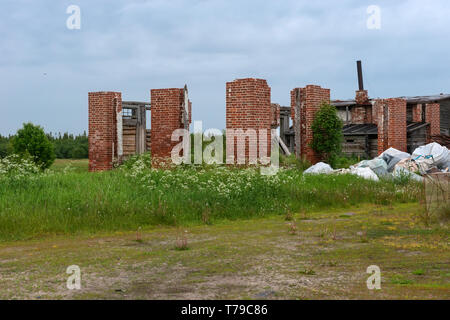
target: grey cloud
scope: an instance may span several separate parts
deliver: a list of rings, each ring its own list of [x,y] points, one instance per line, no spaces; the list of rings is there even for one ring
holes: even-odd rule
[[[87,129],[87,91],[116,90],[122,92],[124,99],[149,100],[150,88],[180,87],[187,83],[190,88],[194,119],[203,120],[205,127],[223,128],[225,124],[225,82],[241,77],[259,77],[267,79],[272,89],[272,101],[289,105],[289,92],[292,88],[312,83],[331,88],[333,98],[351,98],[356,88],[355,60],[363,59],[365,82],[371,96],[376,97],[449,92],[450,72],[447,56],[450,24],[448,17],[450,5],[447,1],[368,1],[352,0],[312,2],[295,0],[265,1],[196,0],[111,1],[100,0],[42,1],[3,1],[0,17],[0,68],[2,76],[0,90],[2,97],[0,124],[0,134],[14,133],[23,121],[32,121],[44,125],[47,131],[63,131],[80,132]],[[81,5],[82,30],[72,31],[65,28],[66,9],[71,4]],[[382,8],[382,30],[366,29],[366,7],[376,3]]]

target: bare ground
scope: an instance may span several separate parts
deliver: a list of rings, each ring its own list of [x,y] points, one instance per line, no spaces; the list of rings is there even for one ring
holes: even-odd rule
[[[161,227],[142,231],[142,241],[137,241],[137,233],[119,233],[93,236],[83,235],[67,237],[58,236],[22,242],[0,243],[0,299],[7,299],[387,299],[450,299],[450,268],[449,231],[447,226],[424,227],[415,217],[420,205],[400,205],[395,207],[367,207],[337,212],[318,212],[294,215],[295,221],[288,221],[282,216],[242,221],[227,221],[216,225],[178,228]],[[381,290],[368,290],[366,284],[369,275],[365,271],[370,264],[380,266],[382,279]],[[71,265],[78,265],[81,270],[81,290],[68,290],[66,268]],[[176,250],[177,236],[187,230],[188,250]]]

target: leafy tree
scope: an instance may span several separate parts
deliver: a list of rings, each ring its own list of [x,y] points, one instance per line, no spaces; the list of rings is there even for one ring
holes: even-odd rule
[[[76,159],[82,159],[87,157],[88,151],[82,146],[75,146],[73,150],[72,151],[71,158]]]
[[[60,159],[71,159],[69,158],[79,159],[88,158],[88,138],[86,132],[81,135],[75,136],[68,133],[60,134],[53,136],[50,132],[49,137],[50,141],[54,144],[56,157]]]
[[[16,136],[12,140],[12,145],[15,153],[24,156],[29,155],[37,165],[44,169],[50,167],[54,161],[55,157],[54,147],[40,126],[36,126],[31,123],[25,123],[22,129],[18,129]]]
[[[12,153],[12,148],[10,143],[10,139],[11,138],[7,137],[0,136],[0,158],[3,158]]]
[[[332,163],[336,157],[340,154],[341,150],[342,135],[343,121],[338,117],[336,108],[328,103],[322,103],[318,111],[312,124],[313,138],[311,145],[312,149],[322,156],[328,163]]]

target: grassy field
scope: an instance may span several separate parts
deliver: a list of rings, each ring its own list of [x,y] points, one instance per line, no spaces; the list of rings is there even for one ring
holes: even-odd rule
[[[79,173],[88,172],[88,167],[89,163],[88,159],[73,160],[71,159],[56,159],[51,168],[51,170],[55,171],[56,172],[62,172],[67,171]]]
[[[2,180],[0,187],[0,240],[25,240],[50,235],[75,234],[94,234],[98,232],[129,231],[160,225],[182,226],[186,225],[213,224],[223,220],[245,219],[332,208],[351,208],[366,204],[387,205],[397,203],[417,202],[421,187],[415,183],[397,184],[391,181],[375,182],[349,175],[306,176],[296,169],[281,170],[276,176],[262,176],[257,169],[198,168],[180,168],[173,170],[150,170],[146,158],[141,158],[111,172],[94,173],[82,172],[86,161],[78,163],[71,161],[67,168],[60,162],[55,164],[54,170],[42,175],[33,175]]]
[[[87,173],[87,160],[59,160],[45,174],[27,173],[27,169],[13,169],[0,182],[0,299],[49,299],[53,298],[96,299],[350,299],[450,299],[450,258],[448,225],[436,223],[426,228],[420,218],[423,214],[421,185],[403,180],[374,182],[349,175],[305,176],[298,169],[283,169],[275,176],[262,176],[257,169],[197,168],[180,168],[168,171],[149,169],[148,158],[143,157],[130,161],[120,169],[101,173]],[[66,267],[78,264],[82,273],[82,289],[73,291],[66,288]],[[368,290],[366,268],[375,264],[381,268],[382,290]]]
[[[426,228],[414,218],[421,207],[414,203],[390,206],[367,205],[353,210],[326,210],[294,214],[288,222],[283,215],[236,221],[223,221],[211,226],[201,225],[181,228],[173,227],[155,227],[141,232],[119,232],[99,234],[92,236],[58,236],[37,240],[0,243],[0,299],[20,298],[33,299],[66,298],[81,299],[321,299],[450,299],[450,255],[447,228]],[[66,268],[70,265],[78,265],[81,270],[81,290],[68,290]],[[372,264],[381,268],[381,290],[367,290],[366,283],[368,276],[366,270]],[[186,238],[187,250],[176,250],[180,237]]]

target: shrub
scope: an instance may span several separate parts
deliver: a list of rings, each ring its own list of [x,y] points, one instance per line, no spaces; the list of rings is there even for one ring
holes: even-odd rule
[[[335,156],[330,163],[331,166],[335,169],[348,168],[353,165],[357,164],[361,160],[357,158],[359,157],[353,156],[350,157],[348,156],[340,155],[342,156]]]
[[[12,153],[12,149],[9,138],[0,136],[0,158],[3,158]]]
[[[313,133],[313,139],[310,145],[312,149],[322,156],[328,163],[332,162],[335,157],[341,152],[342,129],[343,125],[342,120],[338,117],[336,108],[330,104],[322,103],[311,126]]]
[[[67,133],[56,135],[49,134],[48,136],[50,140],[53,144],[55,150],[56,158],[61,159],[83,159],[88,158],[88,137],[85,132],[81,135],[75,135]]]
[[[71,157],[74,159],[83,159],[87,158],[88,152],[88,150],[82,146],[75,146],[73,150],[72,149]]]
[[[55,158],[54,147],[40,126],[36,126],[31,123],[25,123],[23,128],[18,130],[17,134],[12,141],[12,145],[15,153],[22,156],[29,155],[34,162],[40,167],[44,169],[49,168],[53,163]]]
[[[40,168],[28,157],[23,157],[13,154],[0,159],[0,178],[7,178],[15,180],[19,180],[25,177],[30,178],[41,172]]]

